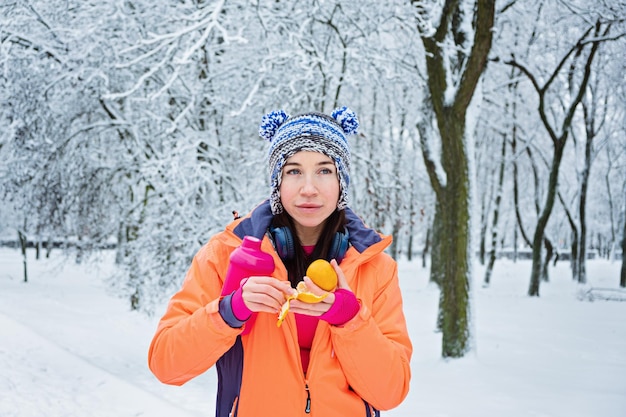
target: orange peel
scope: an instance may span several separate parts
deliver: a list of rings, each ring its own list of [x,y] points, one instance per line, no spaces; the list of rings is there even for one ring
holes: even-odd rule
[[[300,281],[297,286],[295,294],[287,296],[285,302],[282,306],[278,316],[277,327],[280,327],[282,323],[286,317],[289,311],[290,301],[294,299],[307,303],[311,304],[318,303],[325,299],[328,295],[328,292],[321,295],[315,294],[309,291],[304,281]]]
[[[337,285],[337,275],[330,263],[323,259],[318,259],[310,264],[307,269],[306,274],[317,286],[326,291],[333,291]],[[285,302],[282,306],[278,316],[277,327],[280,327],[289,312],[290,301],[296,299],[303,302],[312,304],[321,302],[328,296],[328,292],[321,295],[313,294],[308,288],[303,280],[296,285],[296,294],[288,295]]]

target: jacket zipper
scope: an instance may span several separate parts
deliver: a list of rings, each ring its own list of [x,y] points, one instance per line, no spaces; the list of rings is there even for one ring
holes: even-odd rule
[[[286,318],[283,324],[288,330],[291,334],[296,336],[294,338],[286,337],[286,343],[293,342],[293,349],[296,353],[295,355],[298,366],[299,364],[300,371],[303,376],[304,382],[304,388],[306,392],[307,396],[304,410],[306,414],[310,414],[311,410],[311,400],[307,377],[303,370],[302,365],[301,359],[299,351],[299,346],[297,342],[297,330],[291,328],[291,320],[288,318]]]
[[[317,333],[320,331],[318,326],[316,330],[315,334],[311,348],[310,360],[308,370],[306,374],[304,374],[304,371],[301,366],[300,369],[304,376],[305,388],[306,394],[307,392],[307,397],[305,405],[305,410],[304,410],[306,414],[310,414],[311,410],[311,399],[310,392],[308,384],[308,380],[311,375],[311,371],[313,367],[314,359],[313,361],[314,356],[313,353],[317,344],[319,343]],[[331,352],[331,357],[334,357],[334,348]],[[298,354],[299,362],[301,365],[301,360]]]
[[[310,393],[307,380],[306,382],[305,380],[305,389],[307,394],[307,398],[305,408],[305,410],[304,410],[306,414],[309,414],[311,410],[311,402]]]

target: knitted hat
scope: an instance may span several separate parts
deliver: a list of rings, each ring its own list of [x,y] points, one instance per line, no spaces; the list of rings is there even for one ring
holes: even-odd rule
[[[344,209],[348,204],[348,187],[349,183],[350,151],[347,136],[357,133],[359,124],[356,114],[346,106],[333,110],[330,116],[321,113],[313,112],[301,114],[291,117],[282,110],[270,112],[263,117],[259,129],[260,136],[270,142],[268,154],[271,190],[270,201],[273,215],[282,213],[283,207],[280,201],[280,188],[282,169],[287,159],[300,151],[313,151],[325,154],[334,161],[338,174],[340,186],[340,195],[337,208]]]

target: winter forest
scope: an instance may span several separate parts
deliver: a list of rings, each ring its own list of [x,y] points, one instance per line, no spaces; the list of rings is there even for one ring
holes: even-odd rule
[[[438,325],[442,333],[442,356],[461,357],[470,349],[471,284],[488,286],[495,261],[504,258],[533,260],[526,296],[541,296],[541,283],[550,280],[547,265],[568,262],[574,281],[586,283],[586,260],[601,257],[621,262],[626,246],[626,3],[622,0],[448,0],[426,1],[316,0],[303,2],[235,0],[3,0],[0,13],[0,239],[21,248],[24,255],[24,280],[28,280],[27,249],[42,258],[59,251],[77,263],[106,249],[115,249],[116,274],[106,282],[132,309],[150,313],[178,288],[194,253],[237,212],[243,215],[269,196],[265,142],[257,134],[262,115],[278,108],[292,114],[313,110],[329,113],[338,106],[350,106],[360,118],[360,134],[352,139],[351,205],[370,226],[394,237],[390,255],[423,263],[440,289]],[[474,275],[472,260],[478,258],[485,267],[483,276]],[[626,288],[626,266],[614,280]]]

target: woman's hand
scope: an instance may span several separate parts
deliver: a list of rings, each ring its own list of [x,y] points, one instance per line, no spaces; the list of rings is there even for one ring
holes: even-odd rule
[[[246,306],[251,312],[259,312],[278,313],[286,299],[287,295],[295,294],[296,290],[291,287],[289,281],[281,281],[273,277],[261,276],[253,276],[248,278],[242,286],[242,298]]]
[[[312,304],[303,302],[296,299],[290,301],[290,312],[313,316],[320,316],[327,312],[335,302],[335,295],[333,292],[329,292],[327,297],[322,300],[321,302]],[[330,263],[337,274],[338,283],[336,288],[342,288],[351,291],[346,278],[343,272],[335,260],[333,259]],[[315,285],[309,277],[305,276],[303,279],[309,291],[317,295],[322,295],[328,293]]]

